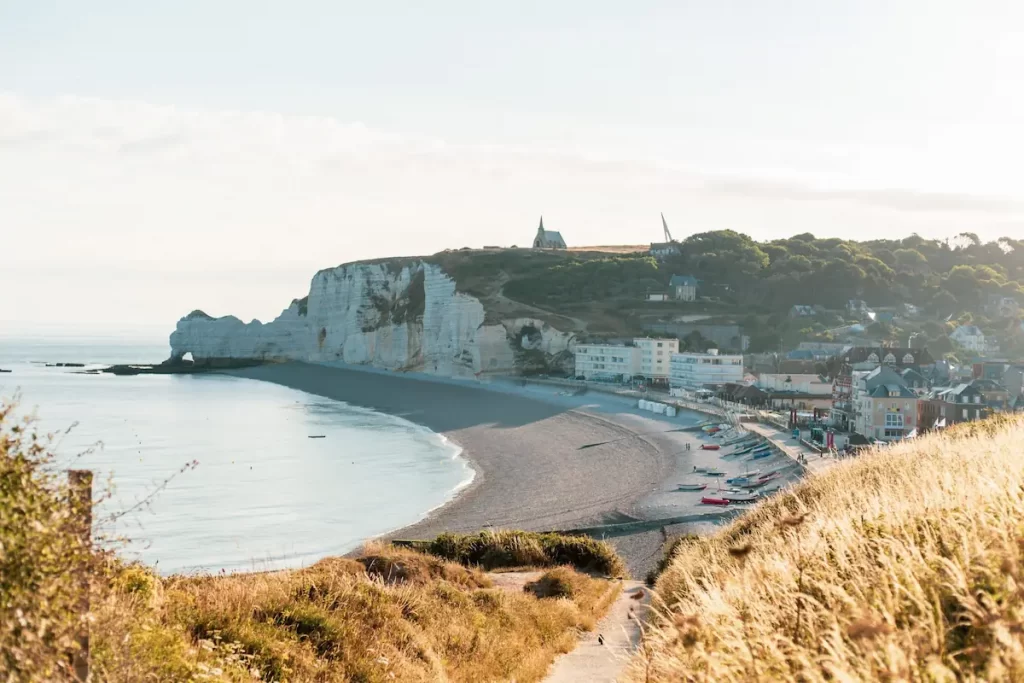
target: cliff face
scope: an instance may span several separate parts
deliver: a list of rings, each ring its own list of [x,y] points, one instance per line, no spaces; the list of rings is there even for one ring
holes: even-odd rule
[[[214,319],[197,310],[180,320],[170,338],[172,361],[190,352],[197,363],[227,360],[297,360],[313,362],[335,361],[448,376],[472,376],[481,372],[508,371],[564,362],[574,335],[561,332],[541,321],[528,318],[502,320],[500,324],[485,324],[485,306],[476,298],[456,291],[456,282],[437,265],[416,261],[399,266],[393,263],[353,264],[321,271],[314,276],[308,297],[295,301],[273,321],[244,323],[233,315]]]

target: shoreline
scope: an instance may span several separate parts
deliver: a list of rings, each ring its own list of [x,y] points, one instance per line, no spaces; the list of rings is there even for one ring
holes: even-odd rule
[[[638,412],[627,399],[605,395],[566,396],[549,387],[524,387],[512,381],[477,382],[339,366],[296,362],[227,370],[224,374],[269,382],[400,417],[435,431],[462,449],[461,455],[475,472],[472,481],[455,491],[451,498],[413,523],[378,538],[431,538],[445,531],[468,533],[491,527],[538,531],[585,527],[645,517],[638,505],[647,497],[676,486],[673,482],[689,468],[691,452],[683,453],[687,442],[696,447],[695,435],[667,430],[700,422],[696,415],[684,414],[675,420]],[[660,552],[662,534],[647,532],[641,548],[635,548],[637,537],[617,539],[613,542],[636,573],[651,563],[652,546]],[[579,446],[600,442],[611,442],[588,450]]]

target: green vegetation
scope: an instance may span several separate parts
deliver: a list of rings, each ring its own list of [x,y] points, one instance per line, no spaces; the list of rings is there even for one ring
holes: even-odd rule
[[[443,534],[431,542],[422,546],[423,551],[451,561],[488,570],[527,566],[535,567],[570,566],[582,571],[613,577],[622,577],[628,575],[624,565],[609,544],[588,537],[518,531],[484,531],[474,534]]]
[[[518,303],[562,330],[572,329],[584,337],[625,336],[642,333],[647,323],[674,316],[706,312],[744,327],[753,351],[772,350],[804,340],[830,341],[831,330],[862,321],[846,312],[850,299],[866,300],[873,308],[902,313],[902,304],[912,304],[932,319],[952,317],[954,322],[972,322],[1002,342],[1004,349],[1024,351],[1024,332],[1018,312],[997,310],[1002,298],[1024,305],[1024,242],[1008,237],[984,244],[969,232],[949,241],[929,240],[913,235],[904,239],[860,242],[835,238],[819,239],[807,234],[760,243],[742,234],[728,230],[694,234],[679,243],[681,253],[658,263],[643,252],[627,253],[515,250],[446,252],[427,258],[453,276],[459,290],[482,299],[487,309],[510,317],[509,305]],[[918,323],[896,326],[883,322],[867,331],[868,338],[905,343],[911,334],[926,332],[922,340],[942,355],[948,330],[923,331]],[[646,292],[664,292],[674,274],[698,277],[702,302],[643,302]],[[813,317],[792,319],[787,315],[794,304],[820,307]]]
[[[92,550],[82,541],[76,523],[82,511],[69,506],[70,492],[45,444],[5,406],[0,412],[0,670],[10,682],[73,681],[70,663],[77,648],[76,636],[89,624],[91,680],[118,683],[145,681],[302,681],[383,683],[387,681],[539,681],[557,655],[574,648],[579,630],[591,630],[617,595],[618,584],[557,566],[528,587],[503,578],[499,585],[477,567],[458,564],[431,554],[371,543],[359,559],[328,558],[302,570],[232,575],[159,577],[144,565],[120,563],[113,555]],[[569,538],[559,543],[549,534],[537,548],[524,542],[521,561],[546,563],[553,559],[586,567],[618,567],[618,559],[604,555],[606,549]],[[513,532],[504,537],[507,553],[499,558],[496,542],[488,560],[509,567]],[[83,606],[83,577],[89,577],[89,608]],[[434,544],[464,547],[454,537]]]
[[[571,259],[551,266],[536,277],[512,279],[505,287],[505,294],[511,298],[533,304],[581,303],[618,297],[629,297],[640,300],[647,291],[664,291],[667,285],[654,258],[641,254],[632,254],[588,260]]]
[[[768,500],[713,536],[689,539],[675,547],[656,589],[664,603],[633,666],[631,680],[649,682],[688,680],[730,681],[1024,681],[1024,501],[1024,469],[1020,457],[1024,418],[1014,417],[971,423],[872,452],[823,472]]]

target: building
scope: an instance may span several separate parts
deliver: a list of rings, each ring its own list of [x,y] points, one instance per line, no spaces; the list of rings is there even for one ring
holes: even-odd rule
[[[640,354],[638,348],[621,345],[599,344],[579,344],[574,348],[575,364],[575,371],[574,376],[590,380],[602,380],[629,381],[636,375],[640,374]]]
[[[866,437],[886,441],[898,441],[918,427],[919,398],[908,387],[899,383],[884,384],[880,383],[858,395],[855,427],[854,431]]]
[[[729,383],[742,383],[744,377],[743,360],[742,355],[731,355],[719,354],[717,349],[712,349],[707,353],[697,353],[693,352],[677,353],[671,357],[669,382],[671,386],[693,389],[709,386],[717,386]]]
[[[671,300],[669,294],[662,292],[648,292],[645,296],[645,301],[652,302],[667,302]]]
[[[639,361],[640,367],[639,374],[655,382],[667,382],[669,378],[670,362],[673,355],[679,352],[679,339],[657,338],[636,338],[633,345],[638,349],[640,357]]]
[[[948,336],[952,341],[963,348],[978,354],[984,354],[987,347],[985,334],[975,325],[960,325]]]
[[[874,319],[874,313],[864,300],[849,300],[847,306],[847,313],[853,318],[859,320]]]
[[[907,387],[911,389],[916,394],[921,395],[927,392],[930,385],[926,377],[918,369],[911,367],[906,367],[899,373]]]
[[[811,317],[817,315],[817,311],[814,306],[808,305],[793,305],[789,312],[789,317],[792,318]]]
[[[755,383],[757,387],[765,391],[786,392],[796,392],[802,394],[817,396],[832,396],[832,382],[825,380],[817,374],[762,373],[757,379]]]
[[[907,367],[919,368],[921,363],[931,363],[931,357],[925,349],[853,347],[840,356],[841,368],[833,381],[833,403],[830,418],[835,427],[845,430],[855,430],[861,397],[882,384],[906,385],[901,373]]]
[[[900,368],[913,367],[918,368],[922,366],[931,364],[935,361],[927,349],[900,347],[880,347],[856,346],[850,348],[840,356],[844,364],[848,364],[854,369],[872,369],[883,364],[893,367]]]
[[[659,260],[672,256],[680,254],[680,250],[678,244],[674,242],[665,242],[661,243],[650,243],[649,254]]]
[[[922,400],[921,411],[921,429],[933,429],[946,427],[957,423],[975,421],[987,416],[991,410],[985,405],[983,393],[971,381],[949,388],[936,389]]]
[[[673,275],[670,280],[670,285],[673,295],[676,300],[691,302],[696,300],[697,296],[698,280],[692,276],[678,275]]]
[[[1011,394],[1005,386],[998,382],[988,379],[975,379],[970,383],[981,393],[983,403],[990,408],[992,412],[1004,412],[1010,410],[1011,398]]]
[[[543,218],[541,217],[537,233],[533,242],[533,248],[542,249],[566,249],[566,243],[559,232],[553,231],[545,230],[543,223]]]
[[[1013,297],[1009,297],[996,294],[989,294],[985,308],[986,313],[1004,318],[1015,317],[1020,314],[1020,303]]]

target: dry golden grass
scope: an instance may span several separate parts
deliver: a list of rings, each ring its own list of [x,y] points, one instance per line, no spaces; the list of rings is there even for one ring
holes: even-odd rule
[[[556,656],[574,647],[580,630],[590,630],[617,594],[617,585],[563,568],[552,570],[570,590],[564,595],[540,597],[532,591],[511,591],[492,588],[490,579],[481,572],[413,551],[373,544],[361,559],[329,558],[303,570],[220,576],[158,578],[137,566],[121,570],[109,593],[96,610],[93,663],[95,675],[105,681],[219,680],[224,681],[535,681],[541,679]]]
[[[683,543],[656,587],[664,603],[630,672],[633,681],[1024,681],[1024,419],[1007,418],[967,425],[870,454],[835,467],[764,504],[714,536]]]

